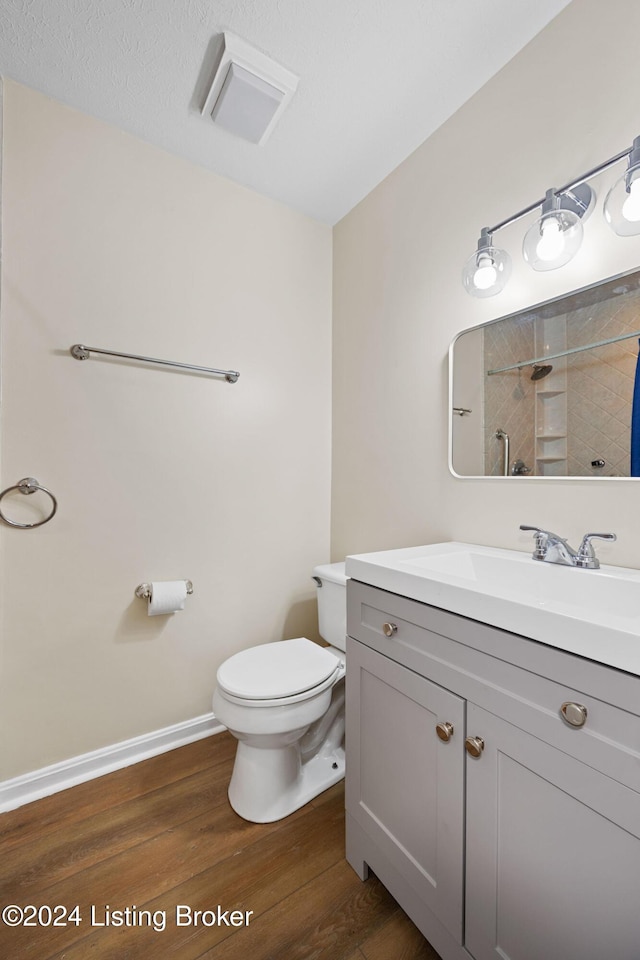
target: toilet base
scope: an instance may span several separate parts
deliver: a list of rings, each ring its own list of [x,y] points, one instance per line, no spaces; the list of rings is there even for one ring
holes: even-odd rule
[[[239,740],[234,768],[228,791],[229,802],[236,813],[244,819],[258,823],[274,822],[287,816],[345,777],[345,754],[342,746],[322,750],[305,762],[301,762],[299,744],[275,748],[263,749]]]

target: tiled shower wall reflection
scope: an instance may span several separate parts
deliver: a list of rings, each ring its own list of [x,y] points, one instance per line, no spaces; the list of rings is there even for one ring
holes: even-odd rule
[[[602,347],[574,354],[567,358],[567,392],[568,474],[582,476],[629,476],[631,411],[636,362],[638,354],[638,340],[632,338]],[[586,344],[640,330],[640,293],[634,290],[614,300],[579,309],[567,314],[567,347]],[[604,468],[592,467],[592,461],[605,460]]]
[[[504,444],[496,436],[496,430],[504,430],[510,437],[510,463],[521,458],[533,473],[534,439],[535,384],[530,379],[530,369],[514,370],[499,374],[487,376],[486,371],[510,365],[535,356],[535,319],[524,316],[505,323],[490,324],[484,330],[485,385],[484,428],[485,476],[499,476],[503,474]]]

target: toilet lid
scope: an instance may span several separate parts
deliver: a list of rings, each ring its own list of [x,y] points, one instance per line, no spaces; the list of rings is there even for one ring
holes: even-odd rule
[[[318,686],[336,670],[340,662],[334,654],[305,638],[297,638],[292,640],[279,641],[250,648],[235,654],[222,664],[218,670],[217,679],[219,686],[228,693],[246,699],[276,699],[295,695]]]

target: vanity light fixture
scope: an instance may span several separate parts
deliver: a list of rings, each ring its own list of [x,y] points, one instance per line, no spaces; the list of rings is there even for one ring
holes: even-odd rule
[[[635,138],[632,146],[560,188],[547,190],[545,197],[492,227],[483,227],[477,250],[464,265],[462,278],[464,287],[470,295],[478,297],[494,296],[503,290],[509,277],[511,261],[507,252],[493,246],[493,234],[527,215],[539,207],[541,216],[528,228],[522,246],[524,260],[536,271],[545,271],[559,268],[569,262],[579,250],[583,236],[583,222],[588,218],[595,204],[595,194],[587,181],[622,159],[628,158],[627,171],[608,192],[604,205],[604,215],[607,222],[619,236],[640,235],[640,136]]]

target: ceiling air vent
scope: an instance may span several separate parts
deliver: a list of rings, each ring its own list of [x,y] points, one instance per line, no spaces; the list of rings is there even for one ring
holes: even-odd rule
[[[209,116],[218,126],[235,135],[256,144],[262,144],[267,140],[298,85],[298,77],[242,40],[229,33],[224,33],[222,54],[202,111],[205,116]]]

